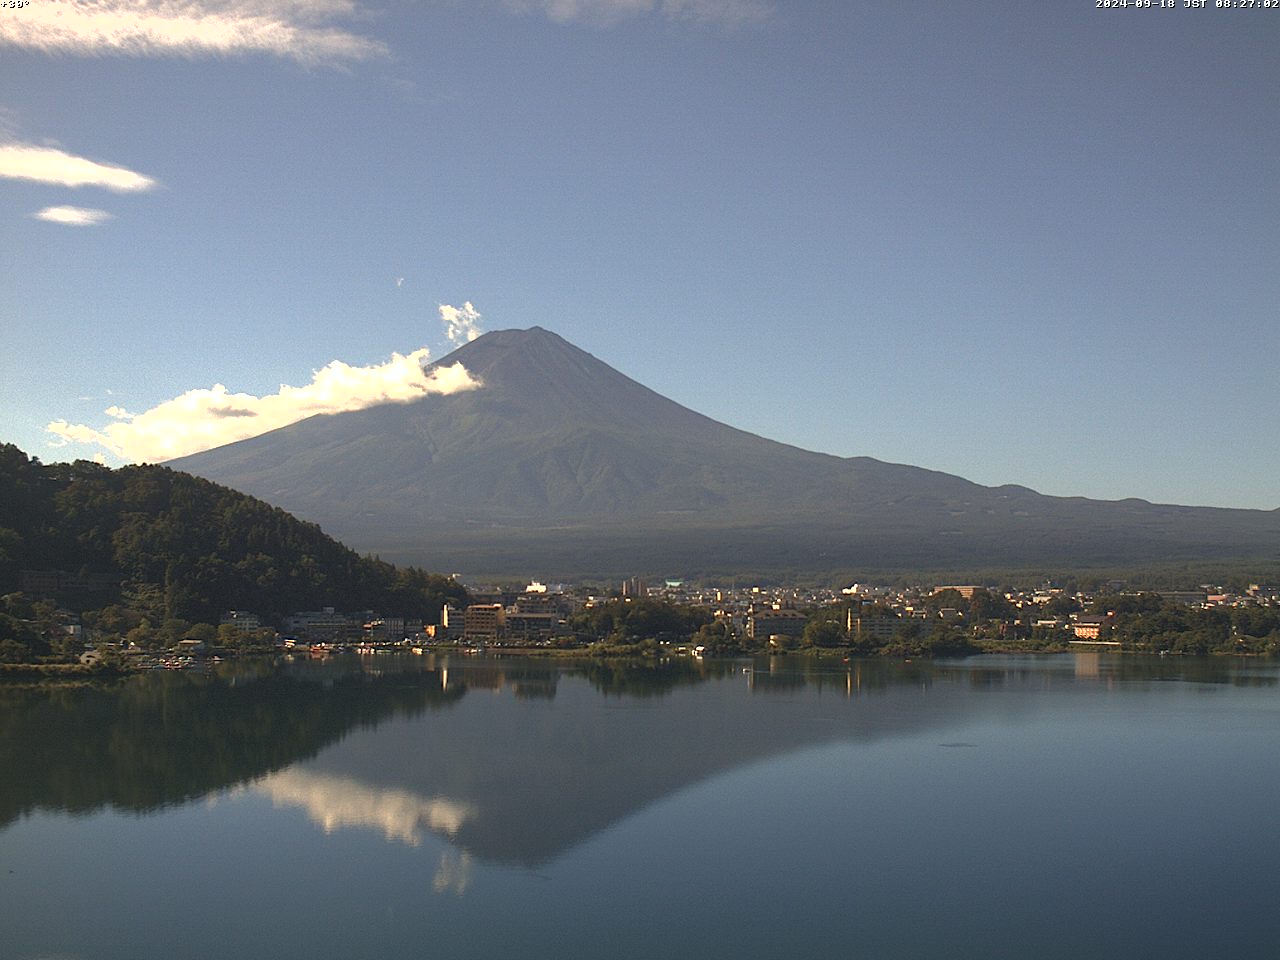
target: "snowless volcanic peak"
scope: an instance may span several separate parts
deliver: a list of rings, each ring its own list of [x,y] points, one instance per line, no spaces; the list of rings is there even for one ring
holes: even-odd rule
[[[535,568],[547,575],[624,574],[640,570],[733,573],[984,567],[1055,563],[1088,564],[1274,557],[1280,543],[1280,513],[1047,497],[1019,486],[983,487],[953,475],[863,457],[841,458],[775,442],[712,420],[657,394],[550,331],[535,327],[485,334],[438,361],[439,366],[461,363],[480,384],[478,389],[313,418],[253,438],[170,462],[170,466],[243,490],[316,522],[357,549],[461,572],[524,575]]]

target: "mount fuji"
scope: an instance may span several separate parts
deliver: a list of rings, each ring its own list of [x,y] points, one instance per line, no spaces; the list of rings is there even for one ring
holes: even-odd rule
[[[472,574],[566,576],[654,573],[773,575],[826,572],[1081,566],[1276,559],[1280,556],[1280,512],[1164,505],[1138,500],[1104,501],[1046,496],[1021,486],[986,487],[945,473],[863,457],[844,458],[789,446],[719,423],[657,394],[551,332],[538,328],[489,332],[440,360],[437,365],[464,364],[480,388],[311,418],[259,436],[171,461],[168,465],[244,491],[312,521],[350,545],[395,560]]]

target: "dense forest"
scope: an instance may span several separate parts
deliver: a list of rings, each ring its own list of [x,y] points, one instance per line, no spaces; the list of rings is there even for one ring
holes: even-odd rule
[[[17,644],[46,653],[50,608],[31,592],[19,596],[23,570],[57,578],[56,603],[122,636],[133,629],[171,634],[185,625],[216,624],[227,609],[248,610],[273,623],[294,612],[330,606],[343,611],[374,610],[384,615],[435,622],[445,601],[465,602],[465,589],[449,578],[411,567],[401,569],[373,557],[362,557],[310,524],[259,500],[199,478],[160,466],[132,466],[115,469],[84,461],[44,465],[9,443],[0,447],[0,646],[8,639],[11,660]]]

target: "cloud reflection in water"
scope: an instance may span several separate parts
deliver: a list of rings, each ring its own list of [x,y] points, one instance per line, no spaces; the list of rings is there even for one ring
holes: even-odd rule
[[[380,830],[388,840],[398,841],[415,847],[420,845],[427,831],[452,838],[477,813],[473,806],[440,797],[425,797],[407,790],[374,787],[349,778],[331,776],[292,768],[258,779],[253,788],[269,797],[275,807],[299,807],[328,834],[342,828],[361,827]],[[463,865],[453,872],[461,877],[461,886],[465,887],[470,864],[469,857]],[[452,880],[444,886],[455,887]],[[439,874],[435,885],[440,889]]]

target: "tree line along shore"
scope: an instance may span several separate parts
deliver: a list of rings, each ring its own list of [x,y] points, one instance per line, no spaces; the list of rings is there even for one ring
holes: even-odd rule
[[[160,654],[187,640],[220,657],[275,653],[291,613],[326,608],[364,611],[399,624],[414,643],[471,642],[471,638],[450,636],[439,621],[446,606],[466,611],[473,598],[456,578],[359,555],[312,525],[245,494],[157,465],[112,469],[85,461],[46,465],[11,445],[0,445],[0,663],[69,671],[90,648],[106,666],[124,667],[126,653]],[[840,651],[857,656],[945,656],[993,650],[1062,650],[1082,640],[1140,652],[1273,654],[1280,650],[1280,601],[1249,596],[1209,608],[1154,593],[1099,592],[1026,597],[987,587],[933,589],[907,608],[875,595],[797,605],[771,629],[766,609],[756,619],[700,598],[697,602],[603,591],[571,604],[532,649],[601,655],[651,656],[686,650],[710,656],[793,650]],[[227,610],[254,610],[254,628],[223,622]],[[53,585],[48,596],[22,588],[34,575]]]

